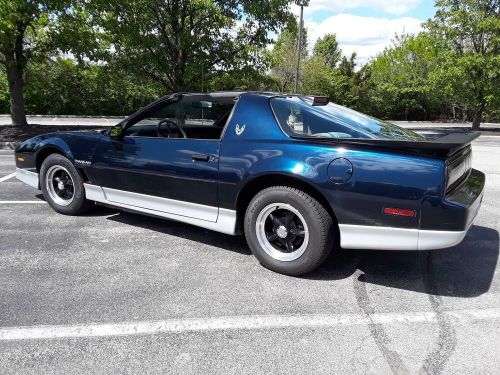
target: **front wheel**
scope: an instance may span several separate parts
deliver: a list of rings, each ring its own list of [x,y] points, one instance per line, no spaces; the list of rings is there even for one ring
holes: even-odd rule
[[[85,193],[82,179],[78,172],[71,162],[65,157],[59,154],[50,154],[43,162],[40,171],[40,185],[45,199],[56,212],[67,215],[77,215],[87,210],[93,204],[85,198]]]
[[[301,275],[311,271],[322,263],[330,253],[334,240],[333,220],[327,210],[315,199],[301,190],[284,186],[278,186],[264,189],[253,198],[248,207],[245,216],[245,234],[249,247],[262,265],[274,271],[289,275]]]

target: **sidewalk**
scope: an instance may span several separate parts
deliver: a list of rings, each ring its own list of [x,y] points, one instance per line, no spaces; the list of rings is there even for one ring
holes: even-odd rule
[[[117,124],[127,116],[57,116],[35,115],[29,115],[27,118],[28,123],[32,125],[51,126],[84,126],[95,127],[112,126]],[[11,119],[10,115],[0,115],[0,126],[6,126],[11,124]]]
[[[408,129],[438,129],[440,128],[445,129],[449,128],[460,129],[472,129],[472,122],[462,123],[455,123],[451,122],[447,123],[441,122],[429,122],[407,121],[397,121],[389,120],[389,122]],[[500,123],[481,123],[481,130],[485,130],[500,131]]]

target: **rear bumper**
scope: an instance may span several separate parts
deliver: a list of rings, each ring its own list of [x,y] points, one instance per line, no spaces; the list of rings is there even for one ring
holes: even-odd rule
[[[430,250],[446,248],[457,245],[463,240],[472,224],[481,206],[484,192],[485,176],[482,172],[473,169],[465,182],[459,187],[443,199],[437,199],[426,201],[422,211],[420,229],[351,225],[339,224],[340,234],[340,243],[342,248],[351,249],[407,250]]]
[[[435,197],[431,197],[424,200],[421,211],[420,229],[425,230],[454,231],[466,231],[471,225],[478,212],[481,205],[484,191],[485,179],[485,175],[478,170],[472,169],[467,179],[457,188],[443,198]]]
[[[469,228],[476,216],[481,206],[484,193],[485,178],[485,174],[477,170],[473,169],[464,183],[445,198],[446,205],[452,207],[455,214],[458,213],[460,218],[461,228]]]
[[[460,231],[439,231],[399,228],[370,226],[349,225],[339,224],[341,248],[348,249],[390,250],[431,250],[451,247],[456,245],[462,241],[466,235],[468,230]]]

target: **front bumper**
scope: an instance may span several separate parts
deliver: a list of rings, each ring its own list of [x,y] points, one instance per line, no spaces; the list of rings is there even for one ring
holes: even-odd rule
[[[32,172],[25,169],[20,168],[16,168],[16,178],[30,186],[35,187],[33,188],[39,189],[39,177],[38,173]]]

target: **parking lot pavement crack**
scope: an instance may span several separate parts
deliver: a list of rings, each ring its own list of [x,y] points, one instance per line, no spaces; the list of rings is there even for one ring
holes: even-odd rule
[[[439,289],[435,279],[435,276],[432,265],[432,252],[426,252],[421,255],[422,273],[422,278],[426,292],[427,292],[432,309],[435,313],[438,324],[438,338],[436,348],[431,352],[427,356],[420,371],[421,374],[428,374],[437,375],[441,374],[446,365],[456,348],[457,342],[456,333],[449,315],[443,313],[443,308],[442,299],[439,293]]]
[[[382,324],[374,322],[372,317],[375,312],[373,307],[370,301],[366,286],[366,275],[358,270],[354,275],[353,281],[354,291],[357,303],[360,308],[369,319],[368,325],[371,335],[394,375],[405,375],[410,374],[401,357],[397,352],[389,348],[391,341]]]
[[[365,348],[367,339],[372,339],[371,331],[370,334],[363,336],[362,338],[351,353],[349,362],[354,366],[359,366],[363,368],[363,372],[362,370],[361,373],[368,373],[368,369],[369,365],[367,361],[363,356],[358,357],[358,353],[362,351]],[[359,369],[353,366],[352,373],[356,373]]]

